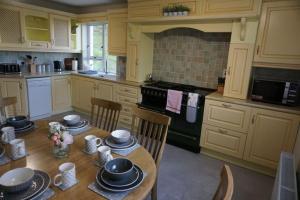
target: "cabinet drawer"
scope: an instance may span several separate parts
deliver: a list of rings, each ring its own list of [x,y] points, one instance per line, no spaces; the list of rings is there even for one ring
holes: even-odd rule
[[[138,88],[131,87],[125,86],[121,86],[123,85],[119,86],[119,92],[124,94],[127,95],[132,95],[137,96],[138,94]]]
[[[131,116],[132,114],[132,106],[124,105],[122,105],[122,107],[121,114],[124,115]]]
[[[239,158],[242,158],[243,156],[245,145],[246,139],[246,135],[242,133],[212,126],[204,124],[203,124],[202,128],[200,144],[203,147],[232,156]]]
[[[236,131],[247,133],[250,121],[250,117],[251,111],[250,107],[243,106],[235,104],[227,103],[219,101],[208,100],[207,99],[205,103],[204,118],[204,122],[210,125],[215,125],[224,128]]]
[[[133,104],[137,103],[137,98],[134,98],[121,95],[118,95],[118,102],[123,103],[129,104]]]
[[[132,121],[132,117],[124,115],[120,115],[119,120],[119,122],[124,124],[131,125]]]

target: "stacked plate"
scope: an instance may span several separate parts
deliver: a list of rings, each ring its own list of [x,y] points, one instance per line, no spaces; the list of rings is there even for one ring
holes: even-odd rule
[[[35,126],[34,127],[34,122],[28,120],[26,116],[14,116],[16,117],[11,117],[6,120],[6,125],[4,126],[13,126],[15,129],[15,133],[21,133],[26,132],[32,130]]]
[[[137,139],[133,136],[131,135],[129,131],[123,130],[115,130],[117,131],[113,131],[110,136],[106,137],[104,140],[105,144],[113,149],[119,149],[117,150],[127,149],[132,147],[137,143]]]
[[[68,115],[63,118],[63,122],[62,123],[67,130],[71,131],[77,130],[75,131],[86,128],[89,124],[90,123],[86,120],[81,119],[79,115]]]
[[[39,170],[32,170],[29,168],[17,168],[7,172],[1,176],[0,181],[0,190],[4,192],[3,196],[8,200],[13,200],[18,199],[23,200],[32,199],[36,199],[42,195],[49,187],[51,180],[47,173]]]
[[[144,176],[143,172],[137,165],[133,165],[128,159],[122,158],[116,158],[106,163],[106,165],[97,173],[96,178],[96,182],[98,186],[105,190],[113,192],[123,192],[128,191],[134,189],[139,186],[142,182],[144,178]]]

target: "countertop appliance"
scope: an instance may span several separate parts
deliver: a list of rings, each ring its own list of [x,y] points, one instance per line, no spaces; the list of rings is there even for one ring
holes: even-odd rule
[[[57,72],[61,72],[63,69],[63,65],[62,61],[56,61],[52,62],[54,63],[54,71]]]
[[[204,108],[205,96],[216,90],[211,89],[196,87],[191,85],[187,85],[167,82],[159,81],[157,82],[149,82],[141,86],[142,100],[138,105],[141,108],[150,110],[164,114],[172,118],[167,137],[167,143],[175,145],[197,153],[201,151],[199,146],[203,115]],[[167,93],[168,89],[183,91],[182,105],[180,114],[178,114],[165,110],[167,101]],[[190,123],[186,121],[186,114],[188,97],[188,93],[199,93],[198,101],[196,123]]]
[[[0,66],[0,73],[3,74],[20,74],[21,72],[19,64],[11,63],[1,63]]]
[[[30,120],[35,120],[47,117],[51,115],[52,111],[52,103],[51,98],[52,100],[51,89],[51,81],[50,77],[45,77],[41,78],[35,78],[27,79],[28,100],[29,114]]]
[[[276,80],[258,79],[254,79],[252,89],[251,95],[251,99],[255,101],[259,101],[269,103],[286,105],[291,106],[296,106],[300,105],[300,81],[282,81]]]
[[[72,71],[72,64],[73,58],[65,58],[64,61],[65,70],[70,71]]]

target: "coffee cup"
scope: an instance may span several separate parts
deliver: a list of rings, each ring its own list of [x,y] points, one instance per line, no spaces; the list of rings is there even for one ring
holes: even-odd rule
[[[98,158],[101,165],[103,165],[107,162],[113,159],[113,156],[111,154],[111,148],[108,146],[100,146],[100,148],[99,146],[97,150],[98,152]]]
[[[59,166],[59,174],[57,174],[54,178],[53,184],[56,186],[65,185],[63,186],[69,187],[73,185],[77,182],[76,176],[76,172],[75,165],[74,163],[68,162],[69,163],[64,163]]]
[[[10,148],[10,153],[13,160],[14,158],[14,160],[25,156],[26,154],[25,143],[24,139],[14,139],[9,142]]]
[[[14,127],[13,127],[7,126],[9,127],[5,127],[1,129],[2,133],[1,140],[5,143],[9,143],[10,141],[15,139],[15,131]]]
[[[102,142],[101,138],[99,138],[93,135],[89,135],[85,137],[85,151],[88,153],[94,153],[96,152],[98,147],[102,144]]]

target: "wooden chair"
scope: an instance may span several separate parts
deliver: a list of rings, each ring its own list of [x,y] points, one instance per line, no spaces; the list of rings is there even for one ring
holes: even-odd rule
[[[116,129],[118,123],[120,112],[122,108],[122,105],[116,102],[109,101],[101,99],[96,98],[92,98],[91,101],[92,106],[91,115],[91,124],[97,127],[106,131],[111,132]]]
[[[221,180],[216,193],[215,194],[213,200],[231,200],[233,195],[234,186],[232,173],[229,166],[228,165],[224,165],[221,172]]]
[[[133,110],[133,118],[131,127],[132,133],[135,133],[139,143],[151,154],[156,164],[157,169],[158,169],[166,141],[167,134],[168,130],[168,126],[169,126],[171,121],[170,117],[154,112],[134,107]],[[157,200],[157,179],[153,187],[151,196],[153,200]]]
[[[16,106],[17,102],[17,97],[2,97],[4,98],[0,98],[0,112],[1,118],[3,117],[7,118],[8,117],[8,113],[7,111],[8,107],[12,107],[13,116],[16,116],[17,114]]]

